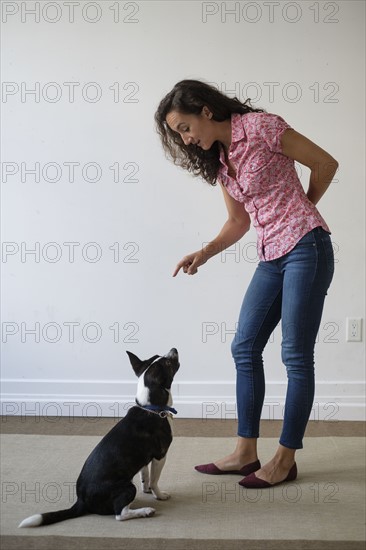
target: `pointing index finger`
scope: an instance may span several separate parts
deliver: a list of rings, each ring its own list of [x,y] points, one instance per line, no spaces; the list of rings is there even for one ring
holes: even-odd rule
[[[177,275],[181,268],[183,264],[182,263],[181,261],[180,263],[178,263],[174,271],[172,276],[175,277]]]

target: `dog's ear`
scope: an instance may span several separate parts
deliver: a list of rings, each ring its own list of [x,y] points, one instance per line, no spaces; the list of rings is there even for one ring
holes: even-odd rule
[[[133,369],[137,377],[139,377],[146,369],[152,362],[160,356],[156,355],[155,355],[149,359],[148,360],[142,361],[134,354],[132,352],[126,351],[128,355]]]
[[[143,363],[136,355],[129,351],[125,351],[128,355],[129,356],[130,362],[134,371],[137,376],[141,376],[140,375],[143,370]]]

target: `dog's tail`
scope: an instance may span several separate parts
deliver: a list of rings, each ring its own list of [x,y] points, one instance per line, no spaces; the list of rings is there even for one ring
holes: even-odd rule
[[[29,517],[25,519],[19,524],[18,528],[31,527],[36,527],[45,525],[49,525],[55,523],[74,518],[79,517],[87,513],[86,508],[84,504],[81,500],[77,500],[77,501],[71,508],[63,510],[41,514],[37,514]]]

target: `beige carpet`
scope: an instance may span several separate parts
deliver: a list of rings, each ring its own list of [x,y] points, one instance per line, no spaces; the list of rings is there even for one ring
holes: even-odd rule
[[[97,436],[54,436],[7,434],[1,436],[1,456],[2,507],[1,520],[2,549],[30,549],[115,548],[136,549],[145,548],[194,549],[255,548],[337,549],[364,549],[365,531],[365,489],[364,484],[365,462],[365,440],[360,437],[314,437],[305,439],[305,448],[297,454],[299,476],[295,482],[270,489],[256,491],[243,489],[237,483],[239,476],[207,476],[197,473],[193,468],[194,464],[211,461],[232,450],[236,438],[176,437],[173,441],[159,487],[172,493],[172,498],[165,502],[155,500],[139,491],[133,507],[152,506],[156,508],[156,516],[119,523],[111,516],[86,516],[45,527],[30,529],[17,529],[18,523],[28,515],[70,507],[74,499],[74,484],[87,455],[101,438]],[[266,438],[259,440],[260,457],[263,462],[270,458],[277,445],[277,439]]]

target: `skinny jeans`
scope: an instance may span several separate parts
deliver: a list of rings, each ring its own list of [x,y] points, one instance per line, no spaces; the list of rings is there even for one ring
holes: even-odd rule
[[[281,320],[282,338],[281,349],[282,361],[286,368],[287,376],[287,389],[282,432],[279,441],[281,445],[293,449],[303,448],[303,439],[306,427],[312,408],[315,390],[314,371],[314,348],[323,310],[324,301],[334,273],[334,260],[332,243],[329,234],[319,226],[305,235],[290,252],[277,259],[269,261],[260,261],[244,297],[239,317],[238,327],[231,346],[231,351],[236,367],[237,381],[236,386],[238,422],[238,436],[252,438],[259,438],[259,427],[265,392],[265,381],[262,354],[272,332]]]

